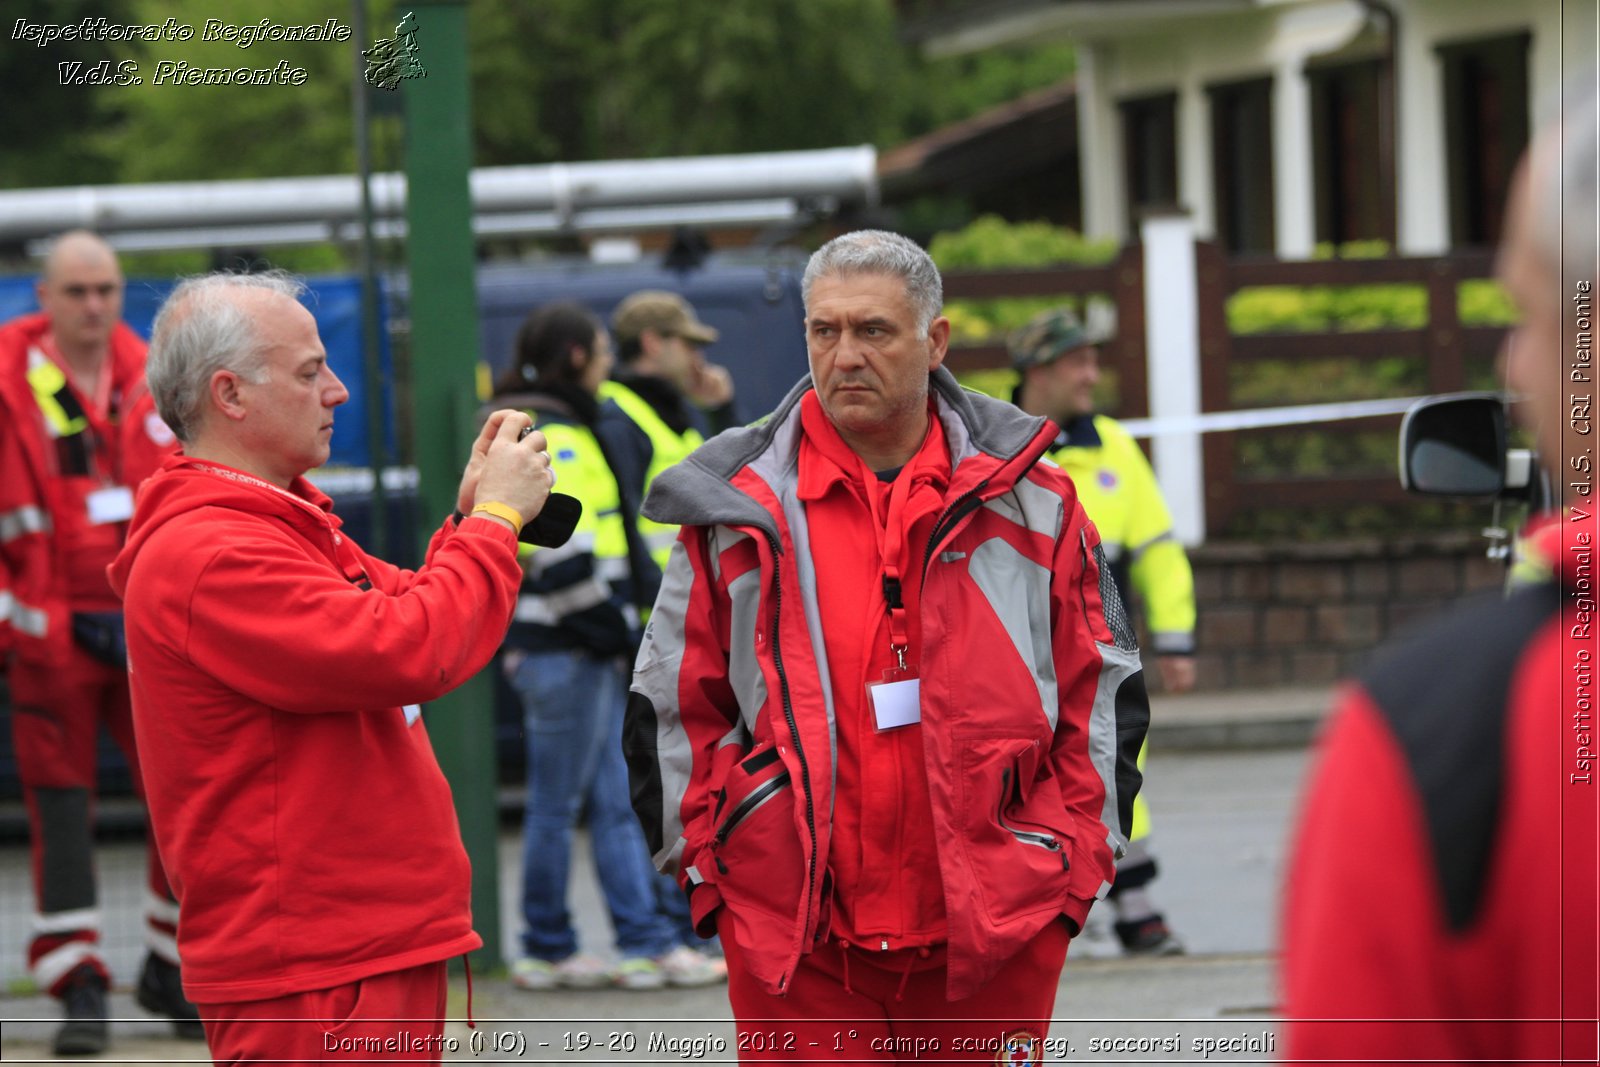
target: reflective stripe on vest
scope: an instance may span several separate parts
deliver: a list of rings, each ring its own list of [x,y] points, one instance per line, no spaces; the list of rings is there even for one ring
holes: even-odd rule
[[[66,376],[60,367],[37,349],[29,351],[29,365],[26,375],[38,406],[44,415],[47,428],[52,438],[66,437],[81,433],[88,427],[87,415],[69,386]]]
[[[603,605],[613,598],[615,587],[630,578],[627,540],[616,477],[607,465],[594,433],[582,426],[560,422],[539,424],[547,439],[547,447],[559,476],[562,491],[578,497],[584,510],[573,536],[561,548],[537,548],[523,556],[524,571],[534,579],[556,564],[584,553],[594,554],[593,576],[561,589],[541,593],[523,592],[518,598],[514,616],[518,622],[557,626],[563,617]],[[533,410],[530,414],[537,424],[541,413]]]
[[[603,605],[610,599],[611,592],[610,583],[596,576],[551,593],[519,595],[515,611],[515,621],[550,626],[557,626],[563,616],[576,613]]]
[[[705,441],[697,429],[690,428],[680,435],[673,431],[648,402],[623,384],[608,380],[600,386],[600,399],[611,399],[645,433],[651,443],[652,457],[644,478],[646,491],[660,473],[684,459]],[[678,530],[676,525],[658,523],[640,514],[638,522],[638,529],[656,563],[665,571],[672,544],[676,541]]]

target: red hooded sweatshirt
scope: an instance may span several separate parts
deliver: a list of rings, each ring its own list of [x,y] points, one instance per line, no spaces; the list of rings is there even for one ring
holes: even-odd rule
[[[228,467],[176,455],[141,490],[126,546],[108,573],[125,605],[134,718],[152,826],[180,905],[179,941],[186,993],[198,1003],[230,1003],[323,988],[459,955],[482,944],[470,921],[470,871],[447,784],[437,764],[424,725],[404,707],[437,699],[487,664],[509,625],[520,577],[512,531],[495,522],[470,518],[437,532],[420,571],[407,572],[369,556],[342,534],[328,498],[302,478],[288,492]]]

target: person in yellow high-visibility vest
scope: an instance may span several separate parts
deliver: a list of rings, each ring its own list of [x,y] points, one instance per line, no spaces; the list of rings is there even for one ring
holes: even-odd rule
[[[612,324],[619,365],[613,379],[600,385],[600,399],[614,403],[627,420],[603,420],[600,430],[618,457],[618,478],[639,502],[657,475],[686,457],[708,437],[735,424],[733,381],[726,368],[706,361],[703,349],[717,340],[719,331],[699,320],[692,306],[679,294],[661,290],[641,290],[626,297],[613,313]],[[639,529],[657,563],[664,568],[678,528],[640,517]]]
[[[1195,598],[1192,571],[1185,552],[1174,536],[1171,517],[1147,458],[1131,435],[1114,419],[1094,412],[1094,388],[1099,376],[1099,347],[1071,309],[1059,308],[1040,314],[1014,335],[1009,344],[1013,362],[1021,377],[1012,401],[1031,414],[1048,416],[1062,428],[1049,456],[1072,477],[1087,515],[1096,524],[1127,612],[1129,587],[1138,595],[1165,691],[1177,693],[1192,688],[1195,682]],[[1129,852],[1117,865],[1115,884],[1108,897],[1116,914],[1113,930],[1128,954],[1170,955],[1185,951],[1154,902],[1148,887],[1157,875],[1157,862],[1149,843],[1151,814],[1143,791],[1135,801]],[[1138,754],[1141,771],[1145,764],[1148,745]]]
[[[605,405],[596,395],[612,364],[611,343],[600,321],[580,305],[556,302],[533,311],[518,331],[515,363],[500,383],[492,406],[523,408],[543,434],[564,491],[583,502],[583,515],[569,542],[560,546],[523,549],[524,577],[500,665],[523,707],[528,759],[522,883],[523,951],[513,966],[512,982],[521,989],[590,988],[611,984],[630,989],[704,985],[725,979],[723,967],[691,949],[670,917],[659,910],[657,882],[639,823],[632,813],[620,732],[629,674],[640,636],[640,615],[660,576],[635,529],[636,504],[619,482],[614,455],[597,429]],[[618,961],[613,965],[580,950],[579,936],[567,906],[574,827],[586,810],[594,864],[613,928]]]
[[[640,290],[629,295],[614,310],[611,322],[618,363],[613,379],[601,384],[598,395],[605,404],[596,431],[615,457],[618,482],[639,506],[657,475],[684,459],[708,437],[737,424],[734,409],[734,384],[728,369],[705,359],[705,348],[719,338],[718,330],[701,321],[692,305],[680,295],[666,290]],[[698,942],[685,895],[671,876],[659,874],[656,880],[657,908],[673,922],[684,940],[714,957],[721,956],[720,939]],[[658,568],[665,569],[679,526],[658,523],[640,514],[636,527]]]

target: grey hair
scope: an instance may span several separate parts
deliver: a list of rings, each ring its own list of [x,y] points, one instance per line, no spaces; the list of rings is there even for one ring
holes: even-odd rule
[[[865,274],[881,274],[899,277],[904,281],[906,294],[916,318],[918,333],[925,333],[942,309],[942,279],[931,257],[917,244],[904,236],[883,230],[861,230],[844,234],[826,243],[811,256],[802,279],[802,299],[809,313],[811,288],[816,280],[823,277]]]
[[[244,291],[267,291],[298,301],[308,286],[284,270],[248,274],[221,272],[185,278],[172,290],[155,318],[146,366],[147,383],[158,412],[180,441],[190,442],[198,424],[202,403],[212,377],[219,370],[230,370],[250,382],[259,383],[266,381],[265,353],[254,320],[235,298]]]
[[[1600,195],[1600,102],[1597,98],[1597,71],[1592,69],[1563,85],[1556,106],[1544,119],[1529,151],[1528,195],[1533,197],[1533,236],[1535,245],[1565,278],[1596,280],[1597,199]]]

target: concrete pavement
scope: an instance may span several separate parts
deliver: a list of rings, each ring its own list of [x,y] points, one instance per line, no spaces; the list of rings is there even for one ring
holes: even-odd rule
[[[1327,711],[1333,692],[1327,685],[1246,690],[1220,690],[1173,695],[1160,693],[1152,694],[1152,719],[1149,736],[1152,751],[1246,750],[1304,746],[1311,742]]]

